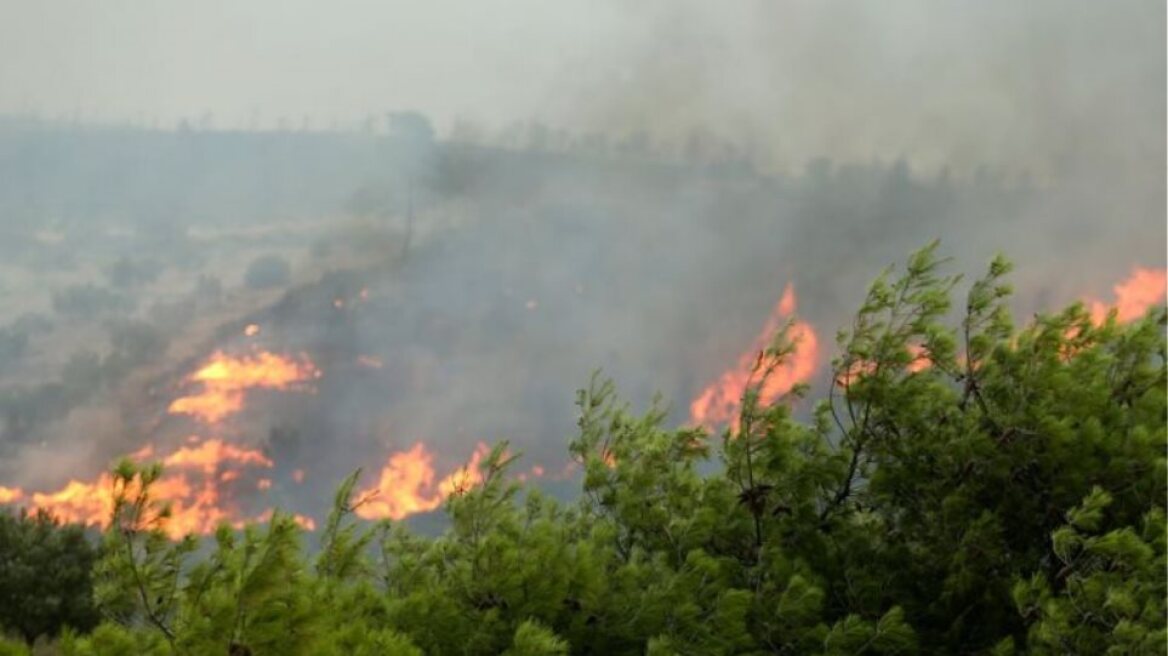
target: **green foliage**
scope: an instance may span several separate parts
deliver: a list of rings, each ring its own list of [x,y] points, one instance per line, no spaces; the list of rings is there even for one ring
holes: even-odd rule
[[[1162,654],[1168,637],[1165,627],[1165,545],[1166,529],[1163,508],[1155,508],[1144,516],[1139,528],[1128,526],[1104,532],[1105,514],[1114,498],[1100,487],[1094,487],[1079,506],[1067,513],[1067,523],[1052,533],[1052,548],[1060,568],[1053,577],[1041,571],[1015,585],[1014,597],[1020,611],[1026,616],[1037,619],[1029,628],[1029,642],[1034,653],[1050,654],[1065,653]]]
[[[29,656],[31,653],[28,646],[25,642],[21,641],[7,639],[0,635],[0,656]]]
[[[515,632],[513,643],[509,649],[503,652],[504,656],[566,656],[568,652],[568,643],[556,636],[555,633],[535,622],[528,620],[522,623]]]
[[[851,326],[841,333],[830,386],[809,422],[798,421],[791,408],[808,392],[803,386],[773,404],[761,401],[765,383],[797,346],[784,329],[755,362],[737,423],[712,439],[702,429],[666,427],[659,403],[640,416],[618,401],[613,384],[596,376],[578,396],[579,430],[568,450],[583,473],[580,501],[564,505],[518,485],[507,473],[515,458],[502,443],[483,461],[480,484],[455,491],[446,503],[450,527],[440,538],[422,538],[387,522],[371,525],[354,520],[356,474],[342,482],[313,559],[304,556],[296,523],[277,513],[265,527],[220,531],[210,552],[198,558],[195,540],[172,542],[159,530],[167,512],[149,497],[158,469],[119,465],[114,520],[104,539],[96,593],[106,620],[89,635],[65,634],[60,643],[63,654],[696,654],[1153,653],[1165,643],[1166,313],[1160,306],[1132,325],[1093,325],[1080,305],[1015,328],[1007,310],[1009,264],[999,257],[970,288],[958,326],[948,325],[957,277],[945,275],[934,243],[912,256],[903,272],[887,271],[875,281]]]
[[[0,628],[19,634],[29,644],[40,635],[54,636],[67,627],[88,631],[97,623],[98,615],[93,602],[91,572],[97,553],[78,526],[62,526],[55,520],[43,513],[30,515],[23,513],[19,515],[0,514]],[[0,642],[0,653],[6,648]]]

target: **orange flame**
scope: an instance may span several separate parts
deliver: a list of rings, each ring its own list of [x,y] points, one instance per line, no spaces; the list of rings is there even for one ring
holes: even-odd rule
[[[187,381],[202,383],[202,391],[197,394],[181,397],[172,402],[168,408],[169,413],[192,415],[209,424],[216,423],[243,408],[245,391],[250,388],[288,389],[320,374],[306,357],[300,361],[263,351],[253,356],[231,357],[222,352],[216,352],[205,365],[188,377]]]
[[[1112,309],[1116,310],[1118,322],[1125,323],[1138,319],[1152,306],[1165,303],[1168,286],[1168,270],[1136,267],[1126,280],[1114,286],[1115,303],[1110,305],[1098,300],[1089,300],[1088,307],[1093,323],[1102,324]]]
[[[907,370],[911,373],[924,371],[932,366],[932,361],[927,350],[924,346],[916,344],[909,344],[908,349],[913,358],[907,366]]]
[[[23,491],[18,488],[8,488],[0,485],[0,504],[8,504],[16,501],[23,497]]]
[[[251,468],[271,469],[275,464],[260,451],[214,439],[203,440],[191,435],[184,445],[162,459],[164,474],[150,489],[151,499],[168,505],[170,512],[162,521],[163,530],[174,539],[190,533],[210,533],[223,523],[239,526],[248,521],[259,521],[271,516],[271,511],[249,519],[227,497],[232,489],[269,490],[273,484],[270,478],[250,478],[253,482],[241,488],[232,485]],[[201,393],[177,398],[169,407],[169,412],[191,414],[208,423],[216,423],[243,407],[245,392],[252,388],[287,389],[320,374],[306,358],[297,360],[265,352],[249,356],[233,357],[218,351],[186,380],[202,384]],[[26,501],[30,509],[44,509],[66,522],[106,527],[112,518],[119,485],[111,474],[104,473],[91,482],[72,480],[56,492],[35,492],[30,495],[17,488],[0,487],[0,505]],[[142,461],[156,458],[153,446],[147,445],[128,455],[131,460]],[[315,525],[310,517],[294,516],[300,525],[310,529]],[[135,490],[120,490],[133,496]]]
[[[273,509],[268,509],[251,519],[241,520],[232,523],[232,527],[238,530],[245,528],[247,524],[258,523],[265,523],[271,520],[274,513]],[[314,519],[307,516],[293,513],[291,517],[295,523],[305,530],[312,531],[316,530],[316,524]]]
[[[183,447],[163,460],[164,466],[168,468],[179,468],[198,469],[208,475],[220,469],[224,463],[233,462],[242,465],[250,465],[267,468],[274,467],[273,462],[259,451],[233,445],[218,439],[210,439],[194,447]]]
[[[877,369],[876,363],[870,360],[855,360],[846,369],[838,373],[834,382],[839,386],[846,389],[861,378],[873,375]],[[925,346],[919,344],[909,343],[907,349],[910,359],[904,369],[910,373],[917,373],[925,371],[931,368],[933,364],[929,353]],[[964,362],[964,356],[958,356],[958,362]]]
[[[399,520],[415,514],[431,511],[439,508],[447,497],[474,487],[482,482],[481,463],[490,450],[485,444],[480,443],[465,466],[438,480],[433,463],[435,456],[419,441],[408,450],[392,454],[380,474],[378,483],[355,496],[362,500],[355,508],[356,515],[366,519],[387,519]]]
[[[748,385],[752,383],[751,372],[760,352],[767,348],[774,336],[795,310],[797,301],[793,286],[788,283],[782,296],[768,318],[763,329],[748,350],[741,355],[736,366],[726,371],[699,394],[690,405],[691,422],[711,429],[727,424],[737,416],[743,395]],[[796,343],[796,350],[768,378],[760,391],[760,402],[766,404],[772,403],[799,383],[807,380],[814,374],[818,361],[818,339],[812,327],[804,321],[794,321],[787,336]]]
[[[170,516],[161,521],[164,531],[173,538],[179,538],[189,533],[211,533],[221,522],[245,522],[224,497],[221,484],[238,478],[242,467],[272,468],[274,463],[259,451],[229,444],[217,439],[210,439],[193,446],[184,446],[163,459],[164,474],[150,489],[151,499],[170,505]],[[93,482],[73,480],[57,491],[47,493],[35,492],[27,497],[30,509],[45,510],[66,522],[106,527],[112,518],[117,492],[115,480],[109,473],[103,473]],[[14,503],[26,497],[20,489],[0,488],[0,503]],[[152,450],[148,447],[135,452],[135,456],[151,456]],[[132,496],[136,491],[126,490]]]
[[[515,479],[522,483],[526,483],[532,480],[544,478],[546,472],[543,466],[536,464],[531,467],[528,471],[517,473]]]

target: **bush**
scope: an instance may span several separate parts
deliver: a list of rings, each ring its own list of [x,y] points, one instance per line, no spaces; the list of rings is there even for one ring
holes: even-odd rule
[[[245,275],[245,283],[249,288],[258,289],[283,286],[289,283],[291,275],[290,265],[284,258],[274,255],[266,255],[255,259],[249,266]]]
[[[134,260],[124,256],[119,259],[106,270],[106,274],[112,286],[121,289],[126,289],[155,282],[162,271],[162,265],[157,261],[148,259]]]
[[[55,636],[67,627],[83,631],[91,630],[97,624],[98,616],[93,603],[91,571],[98,555],[79,526],[62,526],[45,514],[15,515],[3,513],[0,518],[0,625],[17,632],[30,644],[39,636]]]
[[[110,315],[131,313],[137,304],[129,297],[89,283],[70,286],[52,294],[52,306],[57,313],[70,318],[86,320]]]
[[[201,274],[198,278],[193,294],[195,298],[196,302],[207,303],[216,303],[221,300],[223,293],[223,286],[221,280],[216,276],[205,274]]]
[[[149,323],[138,320],[122,320],[110,323],[108,327],[112,350],[106,357],[104,364],[107,376],[114,378],[122,376],[133,368],[162,356],[166,351],[168,340],[164,333]]]

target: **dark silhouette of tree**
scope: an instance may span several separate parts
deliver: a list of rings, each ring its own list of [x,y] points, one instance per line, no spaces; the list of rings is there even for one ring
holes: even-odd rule
[[[95,627],[99,619],[93,601],[92,569],[98,554],[79,526],[63,526],[46,514],[14,514],[2,513],[0,517],[0,627],[17,632],[30,644],[40,636],[56,636],[66,627],[85,633]]]

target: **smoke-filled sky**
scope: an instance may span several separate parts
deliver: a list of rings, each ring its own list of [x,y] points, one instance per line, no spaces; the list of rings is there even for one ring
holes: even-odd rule
[[[999,2],[848,2],[537,0],[494,2],[363,0],[324,3],[306,0],[3,1],[0,37],[0,112],[152,122],[169,127],[182,118],[212,117],[216,127],[272,126],[281,119],[322,129],[395,108],[427,112],[444,131],[460,117],[492,128],[531,118],[576,131],[646,131],[680,140],[694,127],[709,129],[763,152],[778,166],[798,166],[815,155],[854,160],[903,156],[924,167],[989,165],[1057,177],[1088,167],[1163,165],[1165,5],[1159,0]]]

